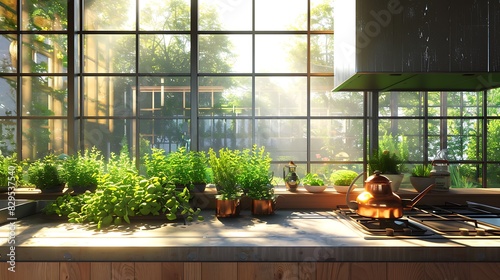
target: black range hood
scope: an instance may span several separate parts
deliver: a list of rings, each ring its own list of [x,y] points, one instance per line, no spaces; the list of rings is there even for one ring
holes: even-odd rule
[[[334,43],[335,61],[334,65],[335,81],[334,91],[474,91],[500,87],[500,0],[441,0],[433,1],[411,0],[335,0],[335,33]]]

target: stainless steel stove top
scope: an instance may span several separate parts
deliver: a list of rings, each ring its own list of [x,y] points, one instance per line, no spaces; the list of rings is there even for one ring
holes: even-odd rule
[[[405,238],[500,238],[500,208],[490,206],[471,202],[466,203],[468,204],[463,205],[448,203],[441,205],[420,205],[408,211],[405,211],[403,217],[398,219],[377,219],[360,216],[354,211],[344,206],[339,206],[336,212],[340,219],[366,237]]]

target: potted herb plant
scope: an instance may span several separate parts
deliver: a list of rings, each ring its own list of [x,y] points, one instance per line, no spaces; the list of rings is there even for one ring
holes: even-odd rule
[[[61,164],[60,159],[57,159],[54,155],[50,154],[41,159],[36,160],[30,164],[27,171],[29,183],[34,184],[36,188],[40,189],[44,193],[51,193],[62,192],[65,186],[65,183],[61,174]]]
[[[234,150],[227,148],[222,148],[217,152],[211,148],[208,152],[209,159],[208,157],[209,164],[213,173],[213,177],[218,193],[215,198],[216,200],[216,217],[235,217],[239,216],[241,207],[240,204],[242,192],[240,185],[238,183],[239,174],[241,171],[241,152],[238,150]]]
[[[411,185],[419,192],[421,192],[426,188],[435,182],[435,178],[430,176],[431,171],[432,169],[432,165],[430,164],[423,164],[419,165],[415,165],[412,170],[411,172],[410,181]]]
[[[314,193],[323,192],[326,188],[326,186],[323,179],[316,173],[308,173],[303,177],[302,181],[304,188],[309,192]]]
[[[179,149],[174,152],[169,153],[166,158],[167,169],[165,170],[167,177],[167,179],[176,185],[177,188],[182,189],[186,187],[190,187],[191,180],[190,179],[190,165],[189,161],[188,154],[185,147],[179,147]]]
[[[63,169],[63,176],[68,188],[72,190],[75,193],[83,193],[87,190],[91,192],[95,191],[97,188],[99,178],[103,170],[104,165],[101,153],[94,147],[90,150],[86,149],[83,153],[79,151],[77,154],[70,156],[64,160],[62,165]]]
[[[159,177],[166,181],[174,184],[179,190],[183,190],[186,187],[195,192],[202,192],[205,190],[206,184],[210,179],[208,177],[208,161],[206,153],[203,151],[186,151],[185,147],[180,147],[178,150],[167,155],[163,149],[152,148],[152,154],[144,156],[144,161],[148,177]]]
[[[206,185],[210,180],[210,177],[208,169],[208,160],[206,152],[202,151],[191,151],[187,154],[188,158],[189,168],[188,166],[190,184],[193,186],[192,190],[195,192],[204,192]]]
[[[340,193],[346,193],[348,189],[352,182],[358,175],[355,171],[349,170],[335,170],[330,176],[330,181],[333,185],[335,190]]]
[[[251,198],[252,202],[251,206],[252,214],[257,215],[266,215],[273,214],[275,210],[276,198],[274,192],[274,186],[272,182],[273,175],[270,171],[271,163],[272,160],[269,153],[265,151],[265,147],[263,146],[259,148],[255,145],[250,149],[244,149],[241,155],[241,168],[238,180],[240,186],[245,192],[247,196]]]
[[[369,162],[368,160],[369,173],[372,174],[376,171],[378,171],[383,175],[387,177],[391,182],[391,187],[393,192],[398,191],[404,176],[402,173],[403,166],[403,162],[401,158],[394,152],[387,150],[375,150],[370,157]]]

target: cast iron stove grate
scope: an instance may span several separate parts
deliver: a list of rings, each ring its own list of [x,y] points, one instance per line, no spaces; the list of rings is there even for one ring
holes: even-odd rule
[[[360,230],[368,234],[376,236],[422,236],[431,235],[428,230],[413,223],[411,223],[407,218],[389,219],[379,219],[366,217],[358,215],[358,214],[345,206],[338,206],[337,213],[349,221]]]
[[[424,225],[446,236],[500,236],[500,228],[489,222],[493,219],[499,219],[500,217],[497,213],[493,213],[474,208],[467,205],[463,205],[448,203],[448,204],[436,206],[422,206],[413,208],[418,211],[413,211],[407,214],[409,219]]]

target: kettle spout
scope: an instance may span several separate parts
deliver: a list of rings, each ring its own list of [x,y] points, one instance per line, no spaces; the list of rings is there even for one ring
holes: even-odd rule
[[[404,200],[403,203],[403,208],[406,210],[408,210],[412,208],[419,201],[430,191],[434,188],[435,184],[432,184],[430,185],[411,200]]]

